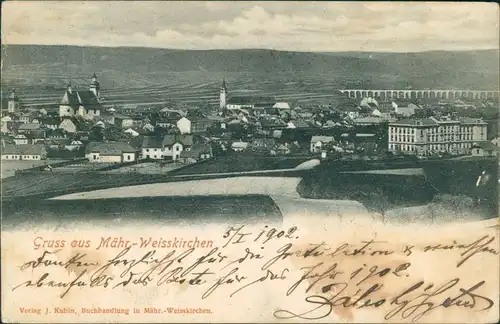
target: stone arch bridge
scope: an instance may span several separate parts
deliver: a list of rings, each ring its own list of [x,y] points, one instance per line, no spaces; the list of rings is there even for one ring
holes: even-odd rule
[[[355,89],[344,89],[338,91],[350,98],[366,98],[368,97],[384,99],[444,99],[478,99],[482,100],[499,98],[499,91],[485,90],[377,90],[369,89],[371,90]]]

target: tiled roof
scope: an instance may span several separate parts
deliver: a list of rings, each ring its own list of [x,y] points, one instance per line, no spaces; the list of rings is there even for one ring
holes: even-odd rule
[[[395,125],[414,126],[433,126],[437,125],[437,121],[433,118],[428,118],[418,119],[406,118],[408,119],[404,119],[396,121],[391,123],[391,125]]]
[[[61,123],[61,119],[58,117],[46,117],[41,119],[41,123],[45,125],[59,125]]]
[[[99,106],[100,104],[97,99],[93,92],[89,90],[77,91],[73,91],[70,93],[67,89],[61,100],[60,104],[64,105],[68,105],[73,107],[81,105],[86,106],[91,106],[94,110],[96,107],[94,106]]]
[[[135,153],[137,150],[126,143],[118,142],[109,143],[93,142],[89,142],[86,148],[86,153],[95,152],[99,152],[100,155],[111,156],[121,155],[124,153]]]
[[[478,147],[483,149],[486,150],[500,151],[500,147],[499,147],[494,144],[490,142],[477,142],[479,143],[474,143],[473,147]]]
[[[19,130],[35,130],[40,129],[40,124],[32,123],[26,123],[19,126]]]
[[[180,155],[182,156],[180,157],[194,158],[198,158],[200,154],[204,153],[208,154],[211,150],[211,148],[209,144],[197,143],[198,144],[193,144],[193,145],[189,151],[182,151]]]
[[[41,155],[43,148],[44,148],[42,144],[27,144],[15,145],[7,144],[6,146],[2,148],[2,154],[8,154],[29,155]]]
[[[312,136],[312,137],[310,141],[311,143],[324,142],[329,142],[334,141],[334,137],[330,136]]]
[[[193,145],[193,136],[191,135],[174,135],[168,134],[170,135],[165,135],[162,142],[163,146],[170,146],[178,142],[185,146],[189,146]]]
[[[473,118],[467,117],[459,117],[458,120],[459,120],[461,124],[476,124],[487,125],[487,124],[484,120],[480,119]]]
[[[143,139],[142,146],[144,148],[162,148],[162,144],[163,140],[161,137],[145,136]]]

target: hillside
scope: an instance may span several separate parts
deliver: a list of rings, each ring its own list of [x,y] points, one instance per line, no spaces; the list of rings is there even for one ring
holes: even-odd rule
[[[274,97],[278,100],[300,103],[324,103],[336,105],[342,98],[336,90],[344,88],[434,88],[498,89],[498,51],[399,53],[363,53],[359,52],[327,53],[293,52],[258,49],[232,50],[181,50],[129,47],[108,48],[103,47],[52,46],[32,45],[7,45],[2,47],[2,99],[11,88],[16,88],[24,106],[41,108],[58,103],[69,80],[76,89],[86,88],[92,73],[97,72],[101,86],[101,91],[107,105],[134,105],[144,103],[199,105],[218,105],[220,81],[225,77],[231,95],[253,94]]]
[[[146,81],[159,82],[165,73],[204,72],[208,74],[238,73],[264,75],[268,79],[281,74],[292,75],[301,79],[322,77],[335,80],[341,86],[351,86],[358,81],[364,80],[358,85],[366,87],[391,87],[408,85],[415,88],[430,87],[445,87],[498,89],[499,51],[495,50],[455,52],[389,53],[365,53],[353,52],[331,53],[293,52],[261,49],[227,50],[181,50],[129,47],[106,48],[102,47],[53,46],[33,45],[5,45],[2,50],[4,81],[9,84],[13,84],[31,70],[47,76],[41,83],[60,85],[59,80],[54,81],[51,77],[87,74],[96,71],[109,71],[117,78],[134,78],[138,76]]]

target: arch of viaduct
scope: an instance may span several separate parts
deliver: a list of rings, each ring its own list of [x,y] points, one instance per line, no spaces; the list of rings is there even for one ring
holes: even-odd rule
[[[374,90],[352,89],[346,89],[344,90],[338,90],[343,94],[350,98],[365,98],[369,97],[373,98],[390,99],[456,99],[460,98],[467,99],[490,99],[499,98],[499,91],[477,90]]]

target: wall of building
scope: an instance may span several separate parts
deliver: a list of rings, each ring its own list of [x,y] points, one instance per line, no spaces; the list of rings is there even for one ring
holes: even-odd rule
[[[147,159],[145,158],[156,159],[163,159],[163,153],[161,148],[142,148],[142,158]]]
[[[73,108],[67,105],[60,105],[59,108],[59,116],[61,117],[70,116],[74,116],[75,113]]]
[[[123,161],[121,162],[131,162],[136,160],[136,156],[135,153],[123,153]]]

